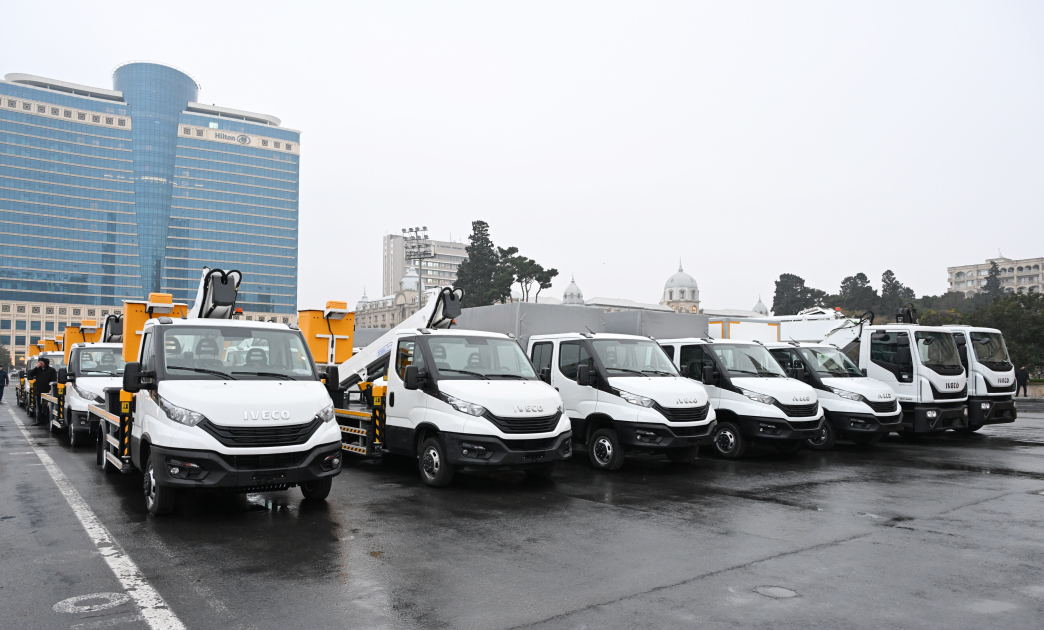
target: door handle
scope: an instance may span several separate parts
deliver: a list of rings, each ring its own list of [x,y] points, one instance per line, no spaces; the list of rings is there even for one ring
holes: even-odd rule
[[[389,399],[388,401],[389,407],[394,407],[395,395],[394,391],[389,394]]]

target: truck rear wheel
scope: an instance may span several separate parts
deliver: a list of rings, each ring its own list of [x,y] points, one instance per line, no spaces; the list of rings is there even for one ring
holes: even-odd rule
[[[323,479],[307,482],[300,484],[301,491],[305,498],[309,500],[325,500],[328,496],[332,487],[332,478]]]
[[[81,433],[75,430],[73,423],[67,419],[67,428],[69,436],[69,445],[74,448],[78,446],[82,446],[84,440]],[[48,420],[49,424],[50,420]]]
[[[618,470],[624,464],[624,453],[614,429],[599,429],[592,435],[589,445],[589,459],[594,467],[602,470],[613,471]]]
[[[698,453],[698,447],[691,447],[677,448],[668,450],[666,454],[670,462],[683,464],[692,463],[697,459]]]
[[[152,514],[157,516],[166,514],[172,511],[174,502],[174,489],[157,485],[155,479],[155,474],[152,455],[150,454],[149,458],[145,466],[143,487],[148,511]]]
[[[747,446],[747,440],[740,430],[738,426],[731,422],[719,423],[715,431],[713,440],[714,448],[718,455],[727,459],[736,459],[742,457],[746,450]]]
[[[821,429],[814,437],[808,438],[804,441],[806,447],[813,450],[822,451],[831,449],[834,445],[837,439],[837,435],[836,431],[832,426],[829,421],[824,420]]]
[[[452,481],[455,471],[452,465],[448,462],[443,445],[437,437],[430,437],[423,442],[420,448],[418,465],[422,479],[428,485],[434,487],[444,487],[449,485]]]

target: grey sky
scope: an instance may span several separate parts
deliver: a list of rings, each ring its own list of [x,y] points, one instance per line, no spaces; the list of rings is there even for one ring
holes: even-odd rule
[[[707,306],[750,308],[760,293],[768,304],[779,272],[795,272],[817,287],[834,292],[843,277],[862,270],[876,283],[887,267],[919,294],[945,291],[945,266],[976,262],[1002,252],[1009,257],[1040,256],[1044,177],[1044,5],[1033,2],[755,3],[467,2],[186,2],[114,4],[57,2],[5,4],[0,73],[23,72],[110,88],[112,67],[129,60],[155,60],[185,69],[203,85],[200,101],[275,114],[302,136],[300,306],[380,292],[381,235],[425,224],[436,238],[465,238],[474,218],[490,222],[493,239],[562,272],[551,293],[559,297],[572,273],[586,295],[655,301],[681,255]]]

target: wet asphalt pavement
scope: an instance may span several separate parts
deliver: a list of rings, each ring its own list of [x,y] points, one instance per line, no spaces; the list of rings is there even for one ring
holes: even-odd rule
[[[1021,403],[1018,423],[986,428],[970,438],[950,434],[908,442],[894,436],[871,448],[840,444],[831,452],[784,455],[761,449],[736,462],[707,458],[685,466],[656,459],[631,459],[616,473],[595,473],[580,452],[547,482],[516,477],[459,475],[453,487],[437,490],[422,486],[412,461],[361,462],[343,470],[327,503],[304,502],[299,490],[246,496],[186,495],[172,515],[157,519],[145,513],[140,473],[104,475],[94,463],[93,448],[75,449],[38,426],[25,428],[187,628],[818,628],[1042,628],[1044,618],[1044,403]],[[0,409],[0,628],[148,628],[16,423],[28,421],[8,390]]]

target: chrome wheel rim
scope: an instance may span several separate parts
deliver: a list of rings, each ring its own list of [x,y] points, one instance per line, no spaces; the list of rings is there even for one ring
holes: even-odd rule
[[[719,451],[723,453],[730,453],[736,448],[736,437],[731,430],[725,429],[719,432],[715,440],[715,443]]]
[[[603,436],[597,439],[594,445],[594,457],[599,464],[605,466],[609,464],[613,457],[614,452],[612,443],[608,438]]]
[[[441,460],[440,455],[436,448],[432,447],[428,447],[424,452],[422,460],[422,468],[425,475],[428,479],[433,479],[437,477],[441,469]]]

